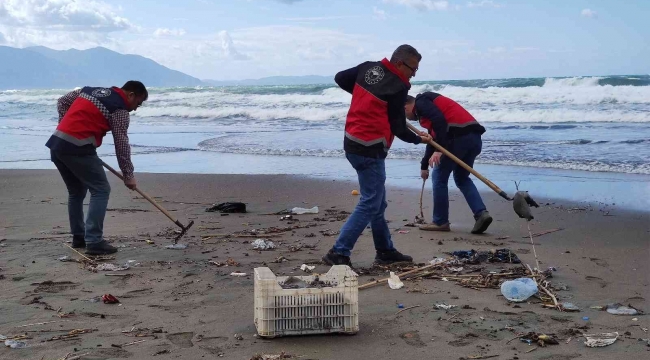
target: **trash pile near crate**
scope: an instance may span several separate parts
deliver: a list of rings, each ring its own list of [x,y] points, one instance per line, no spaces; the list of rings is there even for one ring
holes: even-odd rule
[[[336,333],[355,334],[359,331],[358,290],[357,274],[349,267],[344,265],[333,266],[326,274],[305,276],[277,276],[268,268],[264,267],[254,269],[254,297],[255,325],[260,336],[269,338],[281,336]]]

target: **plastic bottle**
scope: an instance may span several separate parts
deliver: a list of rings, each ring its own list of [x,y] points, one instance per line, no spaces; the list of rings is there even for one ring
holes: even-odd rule
[[[519,278],[514,280],[506,281],[501,285],[501,291],[505,298],[513,302],[521,302],[526,300],[538,292],[537,286],[534,280],[529,278]]]

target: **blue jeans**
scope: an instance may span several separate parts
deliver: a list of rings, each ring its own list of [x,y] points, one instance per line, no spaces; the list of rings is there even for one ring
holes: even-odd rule
[[[350,256],[352,249],[365,228],[370,224],[376,251],[395,251],[391,238],[390,232],[385,219],[384,213],[387,206],[385,184],[386,176],[384,159],[371,158],[353,154],[347,152],[345,156],[357,172],[360,187],[361,197],[353,212],[343,226],[332,251],[345,256]]]
[[[469,172],[456,164],[453,160],[443,155],[440,164],[434,167],[432,175],[434,212],[433,210],[433,223],[437,225],[443,225],[449,222],[449,206],[448,181],[451,174],[453,172],[455,183],[465,198],[476,219],[486,208],[478,191],[472,180],[469,176]],[[481,153],[482,147],[481,135],[476,133],[469,134],[450,139],[448,150],[472,168],[477,156]]]
[[[78,155],[60,154],[51,150],[51,159],[59,171],[67,188],[69,194],[68,203],[68,210],[71,233],[77,236],[83,236],[87,244],[99,243],[103,238],[103,224],[106,213],[110,191],[110,187],[100,159],[96,154],[90,155]],[[87,217],[84,223],[83,201],[89,190],[91,194]]]

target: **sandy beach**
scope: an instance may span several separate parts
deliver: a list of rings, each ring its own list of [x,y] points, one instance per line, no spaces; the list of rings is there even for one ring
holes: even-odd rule
[[[137,174],[139,185],[182,221],[195,220],[195,225],[180,242],[188,245],[186,250],[169,250],[171,222],[147,202],[111,176],[112,193],[105,225],[105,238],[120,249],[110,263],[123,264],[132,259],[136,265],[122,272],[89,272],[78,263],[58,261],[63,256],[82,258],[64,245],[69,239],[65,188],[56,170],[0,170],[0,334],[9,337],[25,335],[26,349],[0,348],[1,359],[61,359],[67,356],[82,359],[198,359],[205,358],[250,359],[257,354],[289,354],[298,359],[480,359],[626,359],[647,357],[650,321],[646,315],[620,316],[590,308],[619,302],[650,312],[650,215],[613,206],[603,207],[541,199],[530,228],[536,233],[561,229],[535,238],[541,268],[556,267],[551,283],[566,290],[556,291],[560,301],[574,302],[582,311],[572,313],[543,308],[536,298],[517,305],[509,304],[498,289],[473,289],[434,279],[406,280],[404,289],[391,290],[385,285],[359,291],[360,331],[355,336],[331,335],[264,339],[257,337],[253,320],[253,268],[267,266],[279,275],[302,275],[301,264],[316,265],[315,273],[329,270],[319,260],[337,238],[325,230],[338,231],[345,219],[323,219],[325,209],[351,212],[359,198],[350,195],[357,183],[282,175]],[[470,235],[473,220],[463,198],[456,192],[451,197],[451,233],[426,233],[405,225],[419,212],[419,190],[390,187],[387,215],[396,247],[422,264],[456,250],[508,248],[533,267],[535,262],[525,221],[516,217],[509,203],[492,194],[484,194],[486,203],[495,220],[486,235]],[[298,228],[272,238],[279,248],[271,251],[254,251],[250,238],[221,237],[244,230],[288,226],[278,215],[264,215],[297,206],[309,208],[318,205],[320,214],[296,216]],[[375,255],[369,230],[360,239],[351,259],[356,268],[371,268]],[[556,335],[560,344],[537,348],[512,338],[527,331]],[[601,348],[587,348],[581,334],[617,331],[620,336],[614,344]],[[246,202],[249,213],[223,215],[204,211],[213,204],[228,201]],[[90,300],[109,293],[121,300],[119,306]],[[359,285],[388,274],[361,271]],[[431,215],[431,192],[427,185],[424,210],[427,220]],[[458,305],[452,310],[438,310],[434,304]],[[417,307],[398,314],[398,304]],[[234,271],[248,273],[247,277],[229,276]],[[75,329],[86,329],[86,333],[69,335]],[[274,263],[281,256],[288,261]],[[218,266],[228,262],[238,266]],[[497,270],[503,265],[491,264]]]

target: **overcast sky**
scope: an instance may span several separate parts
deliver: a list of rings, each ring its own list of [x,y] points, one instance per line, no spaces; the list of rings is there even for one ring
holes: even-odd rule
[[[416,80],[628,74],[650,74],[650,0],[527,0],[473,0],[197,0],[0,0],[0,45],[19,47],[42,45],[57,49],[104,47],[120,52],[146,56],[164,65],[203,79],[231,80],[280,75],[330,75],[364,61],[389,57],[396,46],[405,43],[415,46],[424,56]]]

